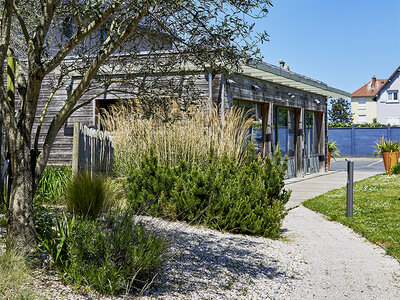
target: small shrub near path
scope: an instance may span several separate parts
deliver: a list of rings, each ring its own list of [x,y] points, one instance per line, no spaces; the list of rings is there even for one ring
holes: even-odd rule
[[[322,195],[304,202],[303,205],[313,210],[326,215],[333,221],[337,221],[351,228],[360,233],[370,241],[386,248],[388,253],[400,259],[400,233],[399,229],[400,223],[400,175],[377,175],[358,182],[354,183],[353,210],[353,218],[345,218],[346,206],[346,187],[334,190]]]
[[[181,220],[227,232],[257,235],[268,237],[279,237],[281,224],[286,213],[284,205],[288,200],[291,193],[283,189],[283,180],[287,166],[287,161],[282,161],[279,149],[273,157],[266,157],[263,162],[257,155],[256,157],[254,145],[249,148],[242,164],[238,165],[236,159],[226,156],[221,158],[215,157],[211,154],[208,162],[196,168],[190,169],[186,163],[182,162],[173,168],[160,164],[158,159],[154,155],[145,157],[140,168],[133,170],[127,181],[127,197],[130,205],[135,212],[139,213],[144,212],[158,217],[162,217],[174,220]]]
[[[130,212],[112,212],[103,219],[92,220],[78,216],[71,218],[65,216],[61,217],[46,209],[41,209],[36,216],[36,226],[39,236],[41,252],[50,254],[52,264],[59,272],[65,282],[75,286],[88,286],[103,294],[110,294],[131,293],[136,294],[151,284],[158,268],[163,262],[166,251],[166,241],[145,230],[143,226],[135,223],[133,216]]]

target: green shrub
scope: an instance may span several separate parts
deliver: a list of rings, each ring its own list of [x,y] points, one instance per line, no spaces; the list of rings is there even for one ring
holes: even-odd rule
[[[72,178],[66,189],[65,194],[67,205],[67,211],[71,212],[75,214],[95,219],[103,212],[108,211],[113,203],[113,196],[110,192],[106,183],[105,178],[100,175],[91,175],[87,172],[82,172]]]
[[[64,166],[50,166],[46,168],[40,181],[35,195],[35,202],[38,204],[59,204],[63,203],[64,198],[65,188],[71,179],[72,172],[70,167]]]
[[[400,174],[400,163],[397,163],[391,170],[393,174]]]
[[[137,212],[144,211],[152,215],[187,221],[208,226],[215,229],[237,233],[255,234],[270,237],[278,237],[282,220],[285,215],[284,205],[288,201],[290,193],[282,189],[284,185],[283,180],[287,166],[286,162],[282,160],[279,150],[271,157],[267,157],[264,162],[257,157],[253,148],[246,156],[242,164],[238,165],[236,159],[225,156],[221,158],[211,155],[209,161],[201,166],[190,170],[184,162],[175,167],[160,166],[154,156],[147,157],[142,161],[141,168],[136,169],[128,178],[127,196],[132,208]]]
[[[172,197],[171,196],[171,192],[175,184],[177,173],[176,168],[164,167],[160,165],[158,159],[152,151],[150,156],[145,156],[141,162],[140,167],[132,171],[129,182],[129,192],[128,199],[135,199],[135,201],[130,201],[131,207],[134,211],[139,212],[144,210],[153,215],[157,215],[157,213],[161,208],[162,201],[158,200]],[[182,161],[179,165],[186,165]]]
[[[135,292],[139,291],[150,284],[158,268],[164,259],[166,241],[146,231],[142,225],[135,224],[132,213],[114,213],[107,216],[105,220],[91,220],[81,217],[67,219],[66,217],[56,217],[56,227],[49,227],[45,230],[38,230],[38,232],[47,232],[48,234],[39,234],[42,251],[48,251],[52,258],[54,265],[60,273],[64,281],[78,286],[82,285],[89,286],[102,293],[113,294]],[[51,223],[43,223],[44,227]]]

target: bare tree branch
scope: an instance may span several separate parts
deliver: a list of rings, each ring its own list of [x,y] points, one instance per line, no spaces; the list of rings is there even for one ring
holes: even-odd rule
[[[35,171],[36,174],[42,174],[50,153],[51,147],[58,132],[70,114],[77,102],[80,98],[101,66],[108,57],[115,52],[134,30],[142,19],[147,13],[149,8],[154,1],[148,1],[139,12],[132,16],[130,22],[125,29],[115,40],[108,43],[93,60],[91,65],[82,79],[64,105],[54,117],[51,123],[41,152],[37,160]]]
[[[22,32],[25,39],[27,46],[29,43],[30,39],[29,34],[27,28],[27,27],[19,9],[15,3],[14,2],[13,8],[18,20],[21,27]]]
[[[113,13],[121,5],[120,1],[114,1],[113,4],[108,7],[102,15],[97,17],[84,28],[78,27],[77,31],[73,37],[63,46],[59,50],[54,56],[53,58],[44,64],[44,70],[43,75],[46,75],[55,69],[66,56],[82,41],[92,33],[102,26]]]

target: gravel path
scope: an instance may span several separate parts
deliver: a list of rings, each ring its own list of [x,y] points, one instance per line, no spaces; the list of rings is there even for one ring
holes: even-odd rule
[[[302,206],[295,208],[300,202],[339,187],[346,185],[346,172],[338,172],[324,176],[287,184],[287,188],[292,189],[292,198],[287,205],[293,208],[285,219],[283,226],[287,238],[293,240],[296,250],[300,256],[298,260],[293,260],[294,270],[301,269],[302,278],[294,284],[291,282],[285,299],[400,299],[400,265],[397,260],[385,254],[383,249],[369,242],[349,228],[336,222],[327,221],[324,216],[314,212]],[[375,174],[365,173],[355,173],[355,179],[360,180]]]
[[[400,299],[400,264],[393,258],[385,254],[384,250],[378,246],[370,243],[350,229],[336,222],[326,221],[325,217],[301,206],[289,212],[284,223],[284,227],[287,231],[285,235],[296,243],[295,247],[300,255],[300,259],[293,260],[294,269],[301,269],[302,277],[298,282],[290,284],[290,289],[287,293],[287,298],[281,299]]]

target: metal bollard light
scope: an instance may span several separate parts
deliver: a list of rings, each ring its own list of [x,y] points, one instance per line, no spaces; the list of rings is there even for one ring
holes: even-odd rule
[[[347,163],[347,192],[346,211],[346,217],[348,218],[352,218],[353,216],[353,189],[354,169],[354,162],[346,159]]]

